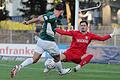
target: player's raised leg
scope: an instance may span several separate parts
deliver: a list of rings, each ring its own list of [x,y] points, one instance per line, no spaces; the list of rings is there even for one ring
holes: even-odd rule
[[[18,72],[23,68],[28,65],[35,63],[40,59],[41,55],[42,54],[34,53],[33,58],[29,58],[22,62],[21,64],[17,65],[14,67],[13,68],[11,71],[11,75],[10,73],[12,79],[17,73]]]
[[[12,79],[17,73],[18,72],[23,68],[26,66],[28,66],[28,65],[36,63],[40,58],[42,54],[44,51],[40,45],[39,47],[40,44],[38,43],[41,43],[41,40],[39,39],[35,48],[34,54],[32,58],[29,58],[24,61],[20,64],[15,66],[11,71],[11,75],[10,73]]]
[[[77,71],[85,65],[88,64],[93,57],[93,55],[91,54],[85,54],[85,55],[81,57],[81,60],[79,64],[74,68],[74,72],[76,72]]]

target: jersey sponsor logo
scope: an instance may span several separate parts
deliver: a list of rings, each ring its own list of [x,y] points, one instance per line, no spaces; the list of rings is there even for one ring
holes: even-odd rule
[[[47,27],[46,33],[50,36],[54,37],[54,32],[52,31],[52,27],[50,23],[49,24],[48,22]]]
[[[88,39],[88,36],[85,36],[85,39]]]
[[[77,39],[77,42],[86,43],[88,43],[88,40],[86,39]]]
[[[55,18],[55,15],[52,15],[48,18],[50,19]]]

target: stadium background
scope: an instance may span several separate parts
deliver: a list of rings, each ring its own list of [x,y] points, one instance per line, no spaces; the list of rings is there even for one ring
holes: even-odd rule
[[[8,2],[7,3],[5,10],[2,10],[0,10],[0,12],[3,12],[3,13],[0,13],[0,69],[1,71],[0,76],[0,80],[9,80],[8,76],[9,72],[14,65],[24,60],[28,57],[31,57],[33,53],[34,47],[36,42],[34,39],[34,30],[40,26],[42,26],[43,25],[38,23],[26,26],[21,23],[24,19],[29,19],[25,16],[21,16],[22,13],[17,10],[17,7],[20,8],[18,7],[22,5],[24,6],[21,2],[25,0],[0,0],[0,4],[1,6],[4,1]],[[54,80],[54,79],[63,80],[80,80],[78,79],[87,80],[118,80],[120,79],[119,75],[120,75],[120,48],[120,35],[118,35],[106,41],[102,42],[97,41],[93,41],[90,45],[88,49],[88,53],[93,53],[94,57],[90,64],[77,73],[68,74],[68,75],[61,77],[59,77],[55,71],[51,72],[46,76],[46,74],[43,74],[43,62],[40,66],[40,63],[36,64],[35,66],[33,65],[23,70],[20,75],[15,78],[15,80],[27,80],[25,79],[33,80],[36,78],[35,77],[40,78],[43,80],[49,79]],[[100,35],[110,34],[112,32],[114,27],[120,27],[120,13],[118,14],[120,11],[119,0],[91,0],[93,4],[98,1],[99,1],[103,2],[104,6],[100,8],[100,13],[101,13],[99,25],[95,29],[96,25],[92,27],[92,32],[93,32]],[[63,0],[64,3],[66,7],[66,10],[64,14],[64,18],[62,20],[62,26],[60,23],[59,26],[63,29],[74,29],[74,18],[70,16],[74,16],[74,12],[73,14],[72,11],[74,11],[74,7],[73,9],[68,5],[75,5],[75,0]],[[66,36],[62,36],[58,34],[56,36],[56,41],[58,44],[61,51],[62,52],[68,48],[71,40],[71,38]],[[57,3],[62,0],[55,0],[55,2],[52,2],[52,0],[48,0],[49,1],[45,4],[52,7],[55,3]],[[80,4],[82,4],[82,8],[84,6],[86,7],[89,2],[89,0],[82,0],[80,0]],[[2,16],[6,16],[4,13],[3,15],[4,11],[7,10],[9,11],[9,15],[8,13],[9,18],[7,17],[3,19]],[[75,64],[69,63],[64,63],[65,67],[73,67],[74,65]],[[51,57],[47,54],[49,53],[44,53],[42,60],[43,61],[47,58],[44,57]],[[33,70],[33,75],[34,77],[30,77],[29,71],[32,72]],[[39,9],[40,8],[37,3],[35,8]],[[39,15],[36,13],[29,14],[31,15],[34,14]],[[27,16],[27,17],[31,18],[31,16]],[[72,13],[70,15],[69,12],[70,12]],[[47,1],[46,0],[42,0],[45,1]],[[12,6],[9,5],[13,4],[12,5]],[[17,6],[16,7],[12,7],[15,6]],[[55,75],[57,76],[52,76]]]

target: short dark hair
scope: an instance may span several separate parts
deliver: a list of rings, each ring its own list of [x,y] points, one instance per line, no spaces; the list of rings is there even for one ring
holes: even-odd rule
[[[87,27],[88,26],[88,22],[84,20],[79,23],[81,24],[82,23],[86,23]]]
[[[58,10],[63,10],[63,4],[62,3],[58,3],[57,5],[56,3],[55,9]]]

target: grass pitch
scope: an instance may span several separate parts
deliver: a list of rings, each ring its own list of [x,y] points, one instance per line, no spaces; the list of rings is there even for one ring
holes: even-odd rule
[[[43,73],[44,66],[42,62],[32,65],[27,66],[29,67],[24,68],[16,75],[14,79],[9,79],[10,75],[9,76],[10,72],[10,71],[12,68],[13,67],[17,64],[22,63],[20,62],[4,61],[0,61],[0,80],[120,80],[120,65],[116,64],[89,64],[82,68],[80,71],[76,72],[71,72],[71,73],[66,75],[60,76],[56,70],[53,70],[48,73]],[[72,67],[76,65],[72,63],[63,63],[64,67]]]

